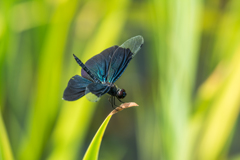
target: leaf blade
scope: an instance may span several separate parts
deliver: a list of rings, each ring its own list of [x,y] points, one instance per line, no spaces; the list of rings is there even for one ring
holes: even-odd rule
[[[97,160],[98,158],[99,151],[103,135],[110,120],[112,116],[113,115],[108,115],[107,117],[101,125],[91,142],[84,156],[83,160]]]

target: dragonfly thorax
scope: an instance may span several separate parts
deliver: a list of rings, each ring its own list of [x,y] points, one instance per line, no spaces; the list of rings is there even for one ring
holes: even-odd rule
[[[126,95],[126,93],[124,89],[122,89],[118,88],[115,84],[113,84],[109,87],[111,87],[108,93],[109,94],[113,96],[115,96],[120,99],[123,99]]]

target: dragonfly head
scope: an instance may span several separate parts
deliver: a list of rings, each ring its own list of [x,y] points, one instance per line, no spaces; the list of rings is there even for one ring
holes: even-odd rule
[[[119,89],[116,95],[117,98],[122,99],[127,95],[124,89]]]

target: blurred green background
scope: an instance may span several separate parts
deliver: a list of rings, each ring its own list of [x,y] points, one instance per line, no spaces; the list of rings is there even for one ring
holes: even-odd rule
[[[0,160],[37,160],[41,159],[56,160],[68,160],[81,159],[99,126],[112,109],[105,94],[98,103],[88,102],[85,97],[73,102],[62,101],[62,96],[69,79],[73,76],[80,73],[80,68],[71,54],[76,54],[83,62],[107,48],[114,45],[120,45],[126,40],[137,35],[143,35],[145,43],[140,51],[131,62],[122,76],[116,83],[120,88],[124,88],[127,92],[126,102],[133,101],[139,104],[139,107],[128,109],[113,116],[104,135],[99,156],[99,160],[131,160],[135,159],[144,160],[226,160],[240,160],[240,118],[239,114],[240,104],[240,0],[191,0],[185,1],[171,0],[25,0],[0,0]]]

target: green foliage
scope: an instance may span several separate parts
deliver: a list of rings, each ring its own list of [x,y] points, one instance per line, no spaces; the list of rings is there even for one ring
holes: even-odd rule
[[[0,114],[0,143],[1,141],[0,146],[0,159],[13,160],[12,150],[11,149],[8,138],[5,127],[2,120],[2,116]]]
[[[130,102],[128,103],[124,103],[117,107],[109,114],[101,125],[97,132],[96,133],[89,146],[85,154],[83,159],[86,160],[97,160],[99,152],[102,139],[107,126],[113,114],[115,114],[124,109],[135,106],[137,106],[139,105],[134,102]],[[118,158],[113,158],[116,159]]]
[[[96,133],[85,154],[83,160],[97,160],[98,158],[99,151],[103,135],[110,120],[112,116],[113,115],[109,115],[104,121]]]

